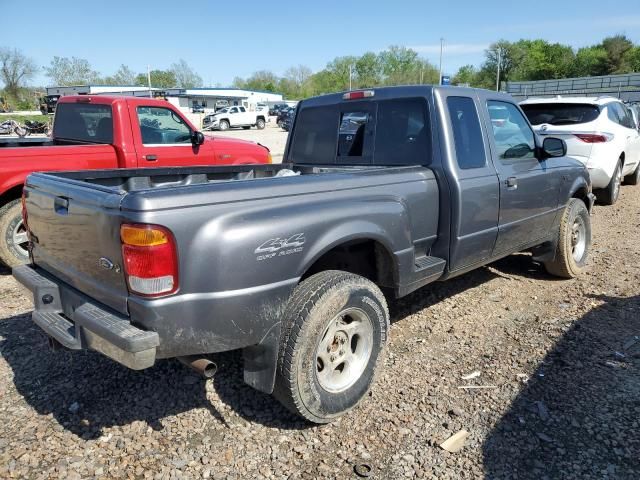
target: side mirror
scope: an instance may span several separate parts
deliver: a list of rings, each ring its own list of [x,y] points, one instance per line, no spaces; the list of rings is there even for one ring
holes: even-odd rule
[[[566,155],[567,151],[567,147],[565,141],[557,138],[550,137],[544,139],[542,147],[542,153],[543,159],[549,158],[562,157]]]
[[[192,138],[191,138],[193,146],[194,145],[200,145],[204,143],[205,141],[205,137],[203,133],[199,131],[194,131],[192,134]]]

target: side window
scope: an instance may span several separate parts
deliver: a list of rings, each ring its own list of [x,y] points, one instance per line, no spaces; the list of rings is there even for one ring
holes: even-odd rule
[[[137,107],[137,113],[142,139],[142,143],[146,145],[155,144],[191,144],[191,131],[188,125],[175,112],[170,109],[161,107]]]
[[[468,97],[455,97],[451,96],[447,98],[447,105],[454,137],[456,156],[458,166],[462,169],[480,168],[485,166],[486,162],[485,153],[480,123],[473,99]]]
[[[239,107],[240,111],[240,112],[244,113],[246,112],[245,107]]]
[[[487,104],[492,126],[492,131],[497,149],[497,155],[500,160],[506,163],[512,163],[513,161],[534,159],[535,147],[535,140],[533,131],[520,111],[516,106],[508,102],[494,101],[490,100]]]
[[[430,133],[429,129],[427,107],[423,99],[399,99],[395,100],[381,101],[378,105],[374,159],[375,164],[425,165],[430,164],[431,158]]]
[[[233,107],[233,109],[232,107],[229,113],[236,113],[238,112],[238,108],[237,107]]]

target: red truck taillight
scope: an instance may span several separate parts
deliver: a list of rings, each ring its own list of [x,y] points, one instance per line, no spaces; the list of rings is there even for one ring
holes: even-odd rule
[[[177,251],[174,236],[169,230],[162,226],[141,224],[122,224],[120,231],[124,269],[128,286],[131,292],[139,295],[152,297],[167,295],[175,292],[178,288],[178,262]]]

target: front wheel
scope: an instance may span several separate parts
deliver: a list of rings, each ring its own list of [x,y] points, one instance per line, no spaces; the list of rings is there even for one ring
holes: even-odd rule
[[[219,128],[221,131],[225,131],[229,129],[230,125],[228,121],[226,120],[221,120],[219,123]]]
[[[14,132],[20,137],[24,137],[26,136],[28,132],[26,128],[21,126],[17,126],[14,128]]]
[[[558,241],[554,260],[545,262],[546,270],[553,275],[564,278],[574,278],[584,271],[591,244],[591,226],[589,213],[585,205],[580,199],[572,198],[566,206],[561,219]]]
[[[262,119],[258,119],[256,123],[256,128],[260,130],[265,128],[265,121]]]
[[[377,367],[383,356],[389,328],[389,316],[385,298],[377,286],[370,281],[360,276],[340,271],[325,271],[310,277],[297,286],[286,308],[283,318],[283,327],[274,394],[277,399],[291,411],[314,423],[328,423],[355,407],[368,392],[374,380]]]
[[[21,201],[18,199],[12,201],[0,208],[0,260],[7,266],[12,267],[27,263],[29,260],[27,232],[22,218]]]

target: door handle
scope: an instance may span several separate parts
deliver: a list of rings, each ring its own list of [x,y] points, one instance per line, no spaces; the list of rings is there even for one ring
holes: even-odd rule
[[[510,177],[505,180],[505,183],[507,187],[508,188],[517,188],[517,177]]]
[[[65,197],[56,197],[54,200],[54,211],[58,214],[63,215],[68,215],[69,199]]]
[[[148,161],[155,161],[157,160],[157,156],[154,154],[150,154],[143,156],[143,158]]]

